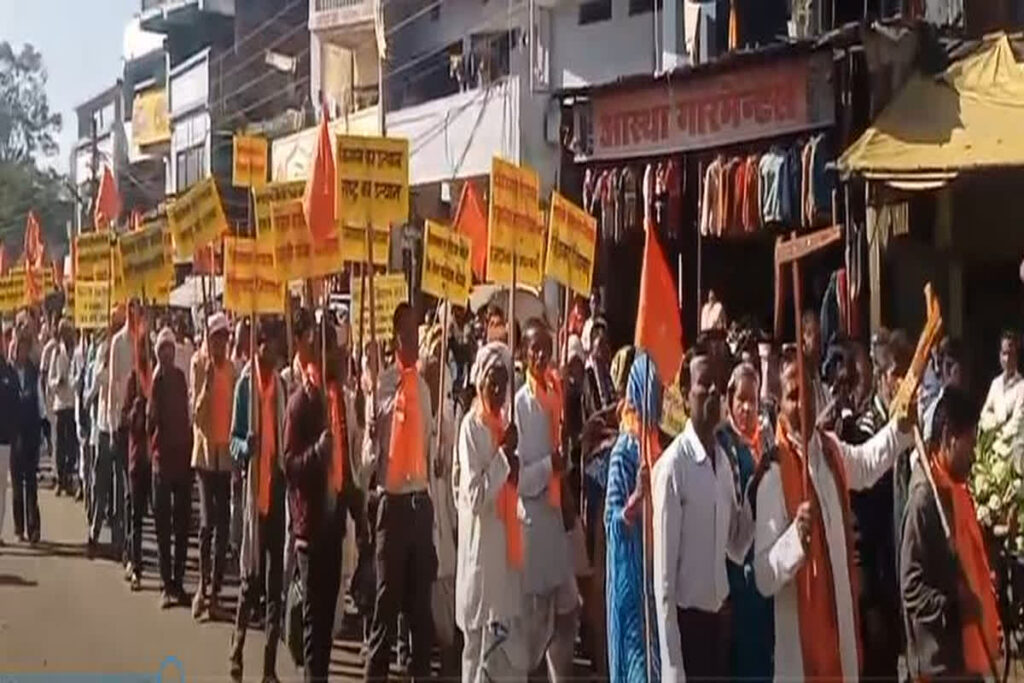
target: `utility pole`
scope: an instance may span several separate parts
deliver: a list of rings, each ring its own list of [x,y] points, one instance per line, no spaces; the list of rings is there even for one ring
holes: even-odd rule
[[[90,131],[91,158],[90,163],[91,177],[89,191],[87,195],[85,204],[89,215],[95,215],[93,210],[96,199],[98,184],[99,162],[97,124],[95,117],[92,117],[90,124]],[[79,233],[81,234],[87,221],[83,221],[81,215],[79,215]],[[94,224],[91,228],[94,232],[97,228]]]

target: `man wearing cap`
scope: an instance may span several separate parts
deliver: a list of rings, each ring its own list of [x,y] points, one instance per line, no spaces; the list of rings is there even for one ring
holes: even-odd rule
[[[161,606],[167,608],[176,603],[187,604],[183,586],[191,510],[192,476],[190,465],[193,436],[190,420],[186,376],[175,363],[177,346],[174,332],[166,326],[159,333],[156,344],[157,364],[152,383],[151,396],[148,406],[147,425],[153,469],[153,501],[162,589]],[[172,560],[172,534],[174,543]]]
[[[201,518],[199,557],[200,584],[193,601],[193,617],[199,619],[209,608],[210,616],[216,616],[219,594],[223,578],[226,558],[230,517],[230,491],[232,467],[229,451],[233,396],[236,380],[235,368],[227,356],[229,324],[226,314],[219,312],[210,316],[207,323],[207,337],[202,349],[194,356],[191,369],[192,405],[194,435],[192,466],[198,472],[200,488]]]

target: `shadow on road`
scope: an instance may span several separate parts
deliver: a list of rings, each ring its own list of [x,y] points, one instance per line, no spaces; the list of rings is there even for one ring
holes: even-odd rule
[[[38,585],[39,583],[33,580],[28,580],[18,575],[8,574],[0,574],[0,587],[10,586],[21,587],[33,587]]]

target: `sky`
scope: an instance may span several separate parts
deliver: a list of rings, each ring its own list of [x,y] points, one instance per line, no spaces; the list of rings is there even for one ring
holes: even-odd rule
[[[62,115],[63,125],[60,135],[60,151],[57,156],[41,160],[45,164],[67,174],[70,151],[77,135],[77,125],[73,108],[113,84],[122,72],[121,58],[125,25],[141,8],[141,0],[0,0],[0,41],[9,41],[17,52],[23,43],[30,43],[41,52],[48,74],[47,92],[51,108]]]

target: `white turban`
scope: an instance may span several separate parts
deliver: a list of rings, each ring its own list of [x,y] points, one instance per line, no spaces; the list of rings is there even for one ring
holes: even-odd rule
[[[480,391],[485,378],[490,370],[497,365],[511,366],[511,353],[507,345],[502,342],[492,341],[479,349],[470,373],[470,382]]]

